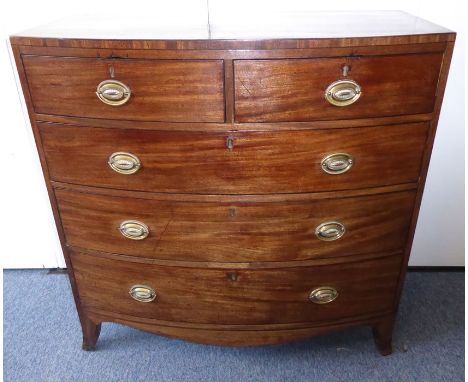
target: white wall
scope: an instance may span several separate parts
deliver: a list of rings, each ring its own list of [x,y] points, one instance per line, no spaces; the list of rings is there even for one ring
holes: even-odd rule
[[[410,265],[464,265],[464,65],[464,55],[465,41],[463,1],[450,0],[436,1],[382,0],[378,2],[367,0],[320,2],[302,0],[266,1],[244,0],[210,0],[210,20],[214,23],[248,14],[258,14],[259,19],[266,8],[272,13],[288,10],[357,10],[394,9],[403,10],[454,30],[458,35],[450,74],[418,225]],[[0,108],[2,117],[0,145],[3,160],[0,205],[0,215],[3,221],[1,230],[0,253],[4,267],[50,267],[63,266],[63,261],[49,206],[37,156],[28,124],[23,117],[21,106],[8,56],[6,44],[0,44],[0,77],[2,89],[0,93]],[[115,0],[111,2],[84,0],[73,2],[49,0],[35,1],[16,0],[3,3],[0,7],[1,39],[5,41],[9,34],[67,16],[85,13],[88,9],[98,12],[125,12],[129,5],[147,15],[159,13],[156,2]],[[173,0],[162,3],[178,12],[180,17],[190,17],[194,10],[207,5],[205,0]]]

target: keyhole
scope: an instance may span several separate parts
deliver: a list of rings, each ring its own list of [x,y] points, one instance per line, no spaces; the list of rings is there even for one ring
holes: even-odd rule
[[[227,137],[226,142],[226,146],[229,150],[233,150],[234,146],[234,138],[231,137]]]
[[[228,271],[227,276],[230,281],[237,281],[237,277],[238,277],[236,272],[229,272]]]
[[[109,72],[110,78],[113,78],[111,79],[115,78],[115,70],[113,65],[110,65],[109,68]]]
[[[228,209],[229,215],[229,217],[235,217],[236,215],[236,209],[235,207],[231,207]]]
[[[342,68],[342,73],[343,77],[347,77],[350,70],[351,69],[350,66],[346,65],[345,64]]]

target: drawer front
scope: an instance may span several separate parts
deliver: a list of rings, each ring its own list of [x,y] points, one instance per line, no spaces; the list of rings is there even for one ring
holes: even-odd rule
[[[51,179],[63,182],[141,191],[228,194],[285,193],[354,189],[412,182],[418,181],[428,124],[424,123],[402,125],[326,130],[306,130],[290,132],[235,132],[231,133],[173,132],[76,127],[50,124],[39,124]],[[136,156],[141,165],[131,164],[137,171],[131,174],[123,174],[112,169],[108,162],[111,154],[125,152]],[[327,173],[324,159],[340,153],[347,153],[352,160],[347,172]],[[335,164],[341,163],[338,155]]]
[[[239,122],[268,122],[329,120],[376,117],[410,114],[431,113],[433,109],[436,90],[442,57],[441,53],[433,54],[363,57],[349,57],[314,59],[270,60],[245,60],[235,61],[234,71],[235,75],[235,119]],[[342,107],[331,104],[325,98],[326,89],[337,80],[352,80],[360,86],[359,98],[353,103]],[[346,64],[349,69],[347,76],[343,77],[343,68]],[[351,94],[342,92],[341,95],[348,99]]]
[[[222,60],[191,61],[173,60],[96,59],[35,56],[23,56],[23,61],[33,102],[34,112],[39,113],[82,117],[147,121],[198,122],[224,122],[223,69]],[[104,103],[96,94],[98,86],[102,81],[111,80],[112,76],[130,88],[130,95],[127,102],[117,106]],[[101,87],[101,94],[108,94],[107,98],[112,98],[112,92],[120,89]]]
[[[398,250],[404,247],[410,222],[415,194],[414,190],[378,195],[336,199],[308,200],[289,202],[195,202],[150,200],[90,194],[61,190],[55,191],[67,243],[73,246],[95,250],[141,257],[171,260],[236,262],[265,261],[288,261]],[[317,237],[317,227],[330,228],[335,235],[329,238]],[[128,237],[127,231],[136,228],[137,237]],[[123,222],[136,221],[143,224],[137,227]],[[328,222],[335,222],[340,224],[321,225]],[[147,229],[148,235],[144,237],[143,229]]]
[[[159,266],[111,259],[77,253],[73,253],[71,259],[80,298],[85,310],[101,310],[145,318],[150,318],[168,321],[220,324],[272,324],[306,322],[326,322],[358,315],[377,313],[391,310],[402,256],[393,256],[369,261],[310,267],[262,269],[224,269]],[[322,287],[334,288],[338,295],[334,301],[322,304],[312,302],[309,298],[311,292]],[[135,296],[155,300],[147,302],[139,301],[130,296],[129,291],[136,285],[147,288]]]

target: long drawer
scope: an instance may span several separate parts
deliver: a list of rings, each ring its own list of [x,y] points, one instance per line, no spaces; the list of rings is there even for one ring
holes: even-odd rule
[[[183,122],[224,122],[224,101],[223,60],[157,60],[111,59],[35,56],[25,55],[23,61],[35,113],[83,117],[144,121]]]
[[[392,310],[401,261],[401,255],[366,261],[307,267],[262,269],[223,269],[161,266],[152,264],[141,264],[118,259],[112,259],[72,252],[71,258],[81,303],[85,310],[98,310],[166,321],[220,324],[273,324],[307,322],[326,322],[358,315],[387,312]]]
[[[62,182],[139,191],[227,194],[293,193],[353,189],[414,182],[418,181],[428,127],[428,123],[419,123],[384,126],[340,129],[267,132],[235,132],[229,133],[169,131],[84,127],[42,123],[38,125],[41,132],[44,150],[51,178]]]
[[[55,193],[68,245],[95,250],[141,257],[171,260],[236,262],[290,261],[388,251],[402,249],[406,240],[416,191],[406,191],[377,195],[332,199],[312,200],[306,196],[294,202],[237,201],[229,202],[206,202],[155,200],[90,194],[57,189]]]
[[[397,115],[428,113],[433,111],[435,97],[442,58],[442,53],[365,57],[346,57],[314,59],[268,60],[239,60],[234,63],[235,86],[235,119],[239,122],[268,122],[330,120],[389,116]]]

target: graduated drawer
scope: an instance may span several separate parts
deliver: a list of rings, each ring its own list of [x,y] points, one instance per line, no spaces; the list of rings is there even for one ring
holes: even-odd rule
[[[162,266],[153,264],[144,264],[77,253],[72,253],[71,260],[82,306],[86,310],[97,310],[165,321],[214,324],[274,324],[308,322],[329,322],[347,317],[392,311],[402,256],[397,255],[374,260],[318,266],[258,269],[234,269]]]
[[[428,113],[433,111],[435,97],[442,57],[441,53],[361,57],[348,57],[309,59],[271,60],[236,60],[234,64],[235,88],[235,120],[239,122],[266,122],[330,120],[390,116],[396,115]],[[329,103],[324,96],[328,88],[333,97],[341,96],[338,103],[342,105],[357,100],[353,103],[342,107]],[[341,83],[334,87],[329,85],[342,80],[354,81],[359,88],[349,83]]]
[[[37,113],[83,117],[145,121],[202,122],[224,122],[223,60],[159,60],[113,59],[37,56],[23,56],[23,63],[26,73],[34,110]],[[98,88],[99,83],[106,80],[117,80],[128,87],[129,92],[117,84],[103,84]],[[128,98],[128,102],[118,105]],[[97,92],[102,93],[99,98]]]
[[[354,189],[413,182],[418,180],[428,127],[428,123],[420,123],[374,127],[340,129],[267,132],[236,132],[228,133],[172,131],[132,130],[68,126],[43,123],[39,125],[50,176],[54,180],[63,182],[131,190],[163,192],[230,194],[285,193]],[[118,172],[120,154],[111,154],[126,152],[122,166],[137,171],[129,175]],[[331,168],[337,168],[336,174],[328,174],[329,168],[324,168],[326,159],[337,155],[337,160],[331,162]],[[340,153],[348,154],[352,163],[344,163],[340,158]],[[340,167],[343,163],[349,171],[341,173]]]
[[[403,191],[378,195],[315,200],[308,196],[299,196],[296,201],[282,202],[267,202],[260,199],[247,201],[233,198],[229,201],[220,202],[186,201],[170,201],[159,195],[160,200],[142,199],[92,194],[57,189],[55,193],[67,243],[75,247],[139,257],[174,260],[234,262],[290,261],[399,250],[405,243],[412,213],[415,191]]]

